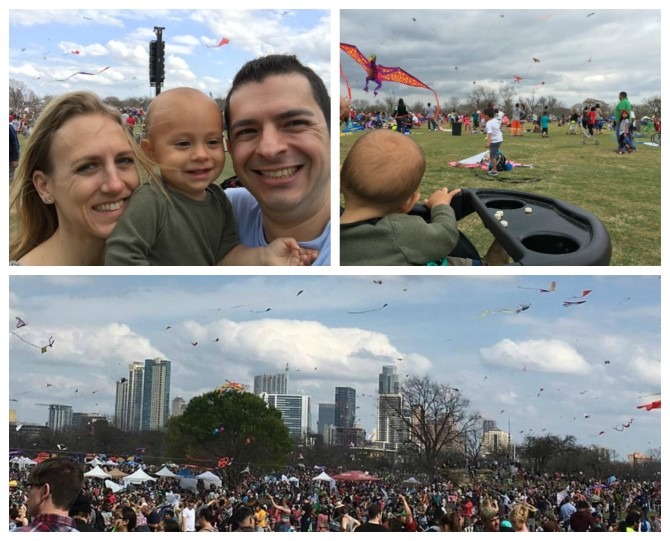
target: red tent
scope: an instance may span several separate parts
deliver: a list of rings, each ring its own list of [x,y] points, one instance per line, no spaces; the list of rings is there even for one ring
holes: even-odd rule
[[[368,474],[368,473],[358,470],[353,470],[337,474],[332,475],[332,478],[338,481],[363,482],[364,481],[380,481],[381,479]]]

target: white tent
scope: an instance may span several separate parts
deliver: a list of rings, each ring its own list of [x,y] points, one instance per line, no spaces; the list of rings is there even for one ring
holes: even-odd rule
[[[110,479],[111,475],[101,469],[99,465],[96,465],[94,468],[84,474],[84,477],[91,478],[91,477],[101,479]]]
[[[134,472],[123,478],[123,482],[127,485],[128,483],[139,484],[149,481],[156,481],[156,479],[150,476],[140,468]]]
[[[167,466],[165,466],[155,473],[156,476],[160,477],[179,478],[180,476],[174,473],[167,468]]]
[[[106,481],[105,479],[105,484],[106,488],[111,488],[114,494],[124,489],[124,487],[108,479]]]
[[[96,457],[95,457],[90,461],[86,463],[90,465],[96,467],[104,463]]]
[[[323,470],[320,474],[312,479],[314,481],[326,481],[328,482],[333,481],[333,478],[330,476],[324,471]]]
[[[212,473],[208,471],[200,474],[196,476],[196,479],[200,479],[208,483],[213,483],[218,487],[222,486],[222,481],[219,477]]]

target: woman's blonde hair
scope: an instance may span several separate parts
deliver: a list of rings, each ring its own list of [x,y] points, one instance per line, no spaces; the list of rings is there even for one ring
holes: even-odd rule
[[[527,524],[529,514],[534,512],[538,509],[526,502],[522,502],[515,505],[509,513],[508,517],[512,524],[516,528],[516,524]]]
[[[76,91],[53,98],[46,106],[38,118],[15,172],[10,192],[10,260],[17,260],[52,236],[58,227],[58,220],[55,205],[45,204],[41,199],[33,183],[34,171],[42,171],[48,175],[52,172],[53,166],[51,150],[56,132],[68,121],[76,117],[97,114],[102,114],[112,119],[122,127],[132,150],[141,179],[158,184],[159,182],[152,170],[152,164],[145,156],[126,127],[119,111],[103,102],[96,94],[86,91]]]

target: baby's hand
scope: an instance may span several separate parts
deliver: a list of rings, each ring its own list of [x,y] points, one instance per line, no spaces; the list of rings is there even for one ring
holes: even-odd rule
[[[311,265],[318,255],[319,251],[301,248],[295,239],[289,238],[278,238],[268,245],[265,250],[265,257],[264,265],[285,266],[302,266]]]
[[[424,199],[424,204],[427,208],[431,209],[435,206],[442,204],[450,205],[454,196],[461,192],[461,188],[450,191],[446,187],[441,189],[434,192],[428,199]]]

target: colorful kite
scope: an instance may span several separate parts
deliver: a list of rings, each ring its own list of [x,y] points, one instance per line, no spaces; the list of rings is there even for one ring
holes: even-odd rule
[[[226,468],[231,465],[233,459],[229,457],[221,457],[218,461],[217,463],[217,467],[222,468]]]
[[[217,48],[227,44],[231,41],[230,40],[226,38],[222,38],[220,42],[216,45],[206,45],[207,48]]]
[[[552,281],[549,286],[548,288],[539,288],[527,287],[517,286],[522,289],[536,290],[540,292],[554,292],[556,289],[556,282]]]
[[[649,403],[638,406],[637,405],[637,409],[644,409],[648,411],[652,410],[653,409],[661,409],[661,400],[656,400]]]
[[[243,392],[246,390],[246,386],[242,384],[225,380],[225,383],[217,388],[216,391],[220,394],[228,392]]]
[[[55,79],[44,84],[46,85],[50,84],[54,82],[62,82],[66,81],[75,76],[78,75],[96,76],[110,68],[110,66],[108,66],[95,73],[80,71],[76,72],[69,76],[63,79]]]
[[[383,81],[394,82],[405,85],[423,88],[433,91],[435,96],[437,109],[436,114],[439,114],[439,102],[437,94],[433,89],[418,79],[399,67],[388,67],[380,65],[376,63],[376,55],[373,55],[369,58],[364,55],[356,46],[344,43],[340,43],[340,48],[359,64],[367,73],[365,90],[367,91],[368,84],[370,80],[377,82],[377,86],[374,91],[375,96],[382,85]],[[347,87],[350,95],[350,90],[347,83]]]

